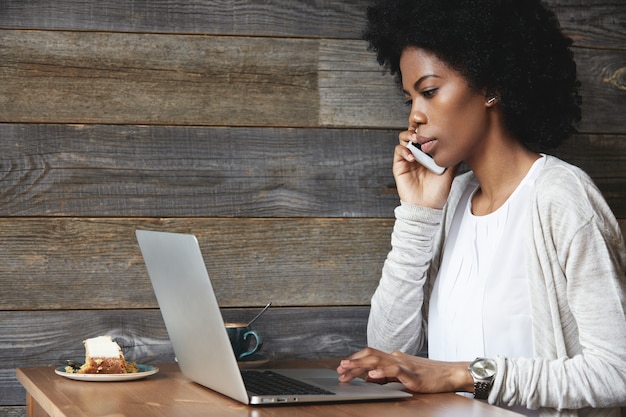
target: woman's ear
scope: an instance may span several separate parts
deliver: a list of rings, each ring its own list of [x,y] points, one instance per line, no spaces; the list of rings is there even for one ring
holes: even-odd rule
[[[495,96],[492,96],[487,99],[485,104],[486,104],[487,107],[490,107],[494,105],[499,101],[499,97]]]
[[[497,90],[498,89],[492,88],[487,88],[484,90],[485,100],[485,104],[487,107],[491,107],[498,103],[500,100],[500,95]]]

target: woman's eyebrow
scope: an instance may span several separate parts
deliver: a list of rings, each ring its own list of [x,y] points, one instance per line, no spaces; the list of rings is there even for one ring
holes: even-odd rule
[[[429,78],[441,78],[441,77],[435,74],[426,74],[419,78],[413,85],[413,87],[414,91],[418,91],[420,86],[422,82]],[[404,89],[403,88],[403,93],[407,95],[410,95],[410,93]]]

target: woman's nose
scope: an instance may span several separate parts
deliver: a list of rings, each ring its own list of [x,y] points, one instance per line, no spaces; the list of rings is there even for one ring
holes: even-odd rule
[[[418,108],[414,103],[409,114],[409,127],[416,130],[422,125],[426,122],[426,116],[422,110]]]

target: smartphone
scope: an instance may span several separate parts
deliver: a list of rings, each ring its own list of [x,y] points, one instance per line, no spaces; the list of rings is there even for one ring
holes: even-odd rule
[[[419,143],[408,142],[407,146],[414,156],[418,162],[437,175],[441,175],[445,170],[445,168],[440,166],[435,163],[433,158],[428,154],[422,151]]]

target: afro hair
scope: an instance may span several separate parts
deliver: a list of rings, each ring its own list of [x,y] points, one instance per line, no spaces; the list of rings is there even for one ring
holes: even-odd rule
[[[563,34],[556,16],[537,0],[380,0],[368,8],[367,15],[368,21],[363,36],[369,43],[369,49],[376,53],[378,62],[396,78],[396,82],[401,85],[400,56],[408,45],[428,50],[464,77],[472,89],[499,96],[507,129],[529,148],[538,151],[554,148],[576,131],[575,125],[581,118],[579,88],[570,39]]]

